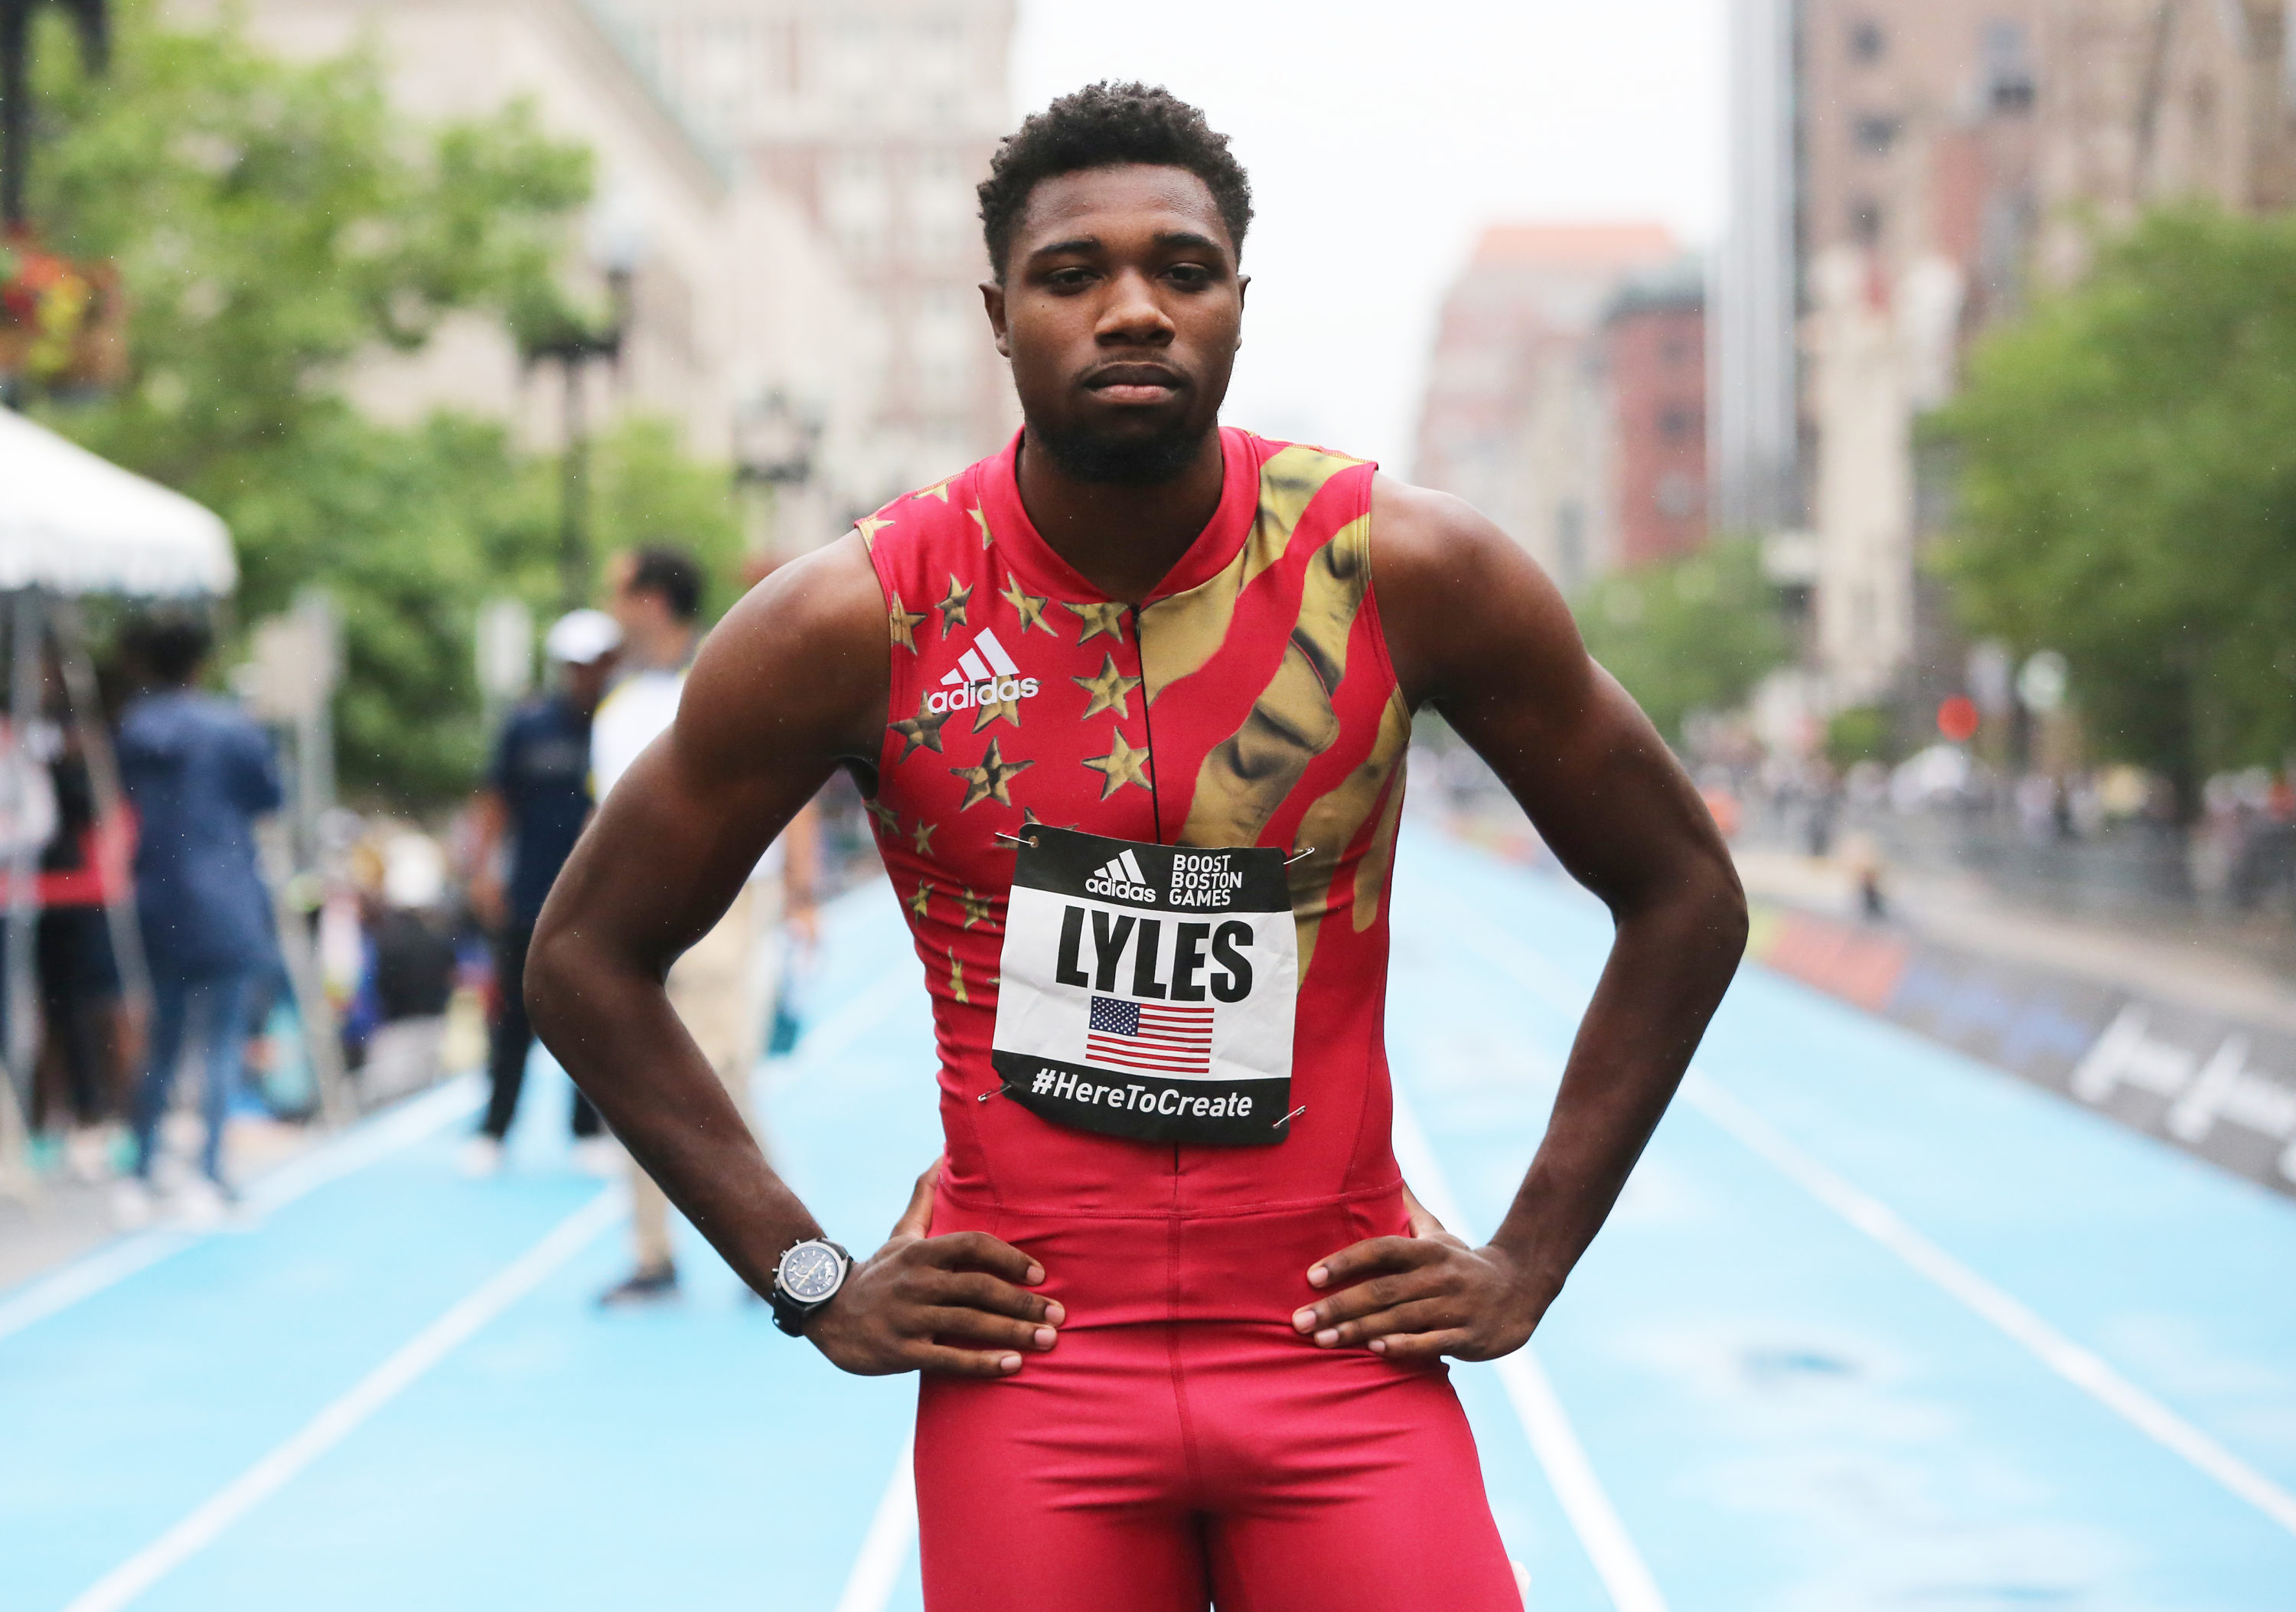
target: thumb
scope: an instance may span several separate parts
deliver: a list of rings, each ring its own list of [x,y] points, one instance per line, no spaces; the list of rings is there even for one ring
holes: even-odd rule
[[[1407,1213],[1410,1235],[1414,1238],[1424,1238],[1447,1235],[1447,1228],[1416,1197],[1406,1182],[1401,1189]]]
[[[911,1197],[889,1236],[889,1241],[906,1237],[922,1238],[930,1234],[933,1194],[941,1171],[941,1160],[937,1159],[918,1177]]]

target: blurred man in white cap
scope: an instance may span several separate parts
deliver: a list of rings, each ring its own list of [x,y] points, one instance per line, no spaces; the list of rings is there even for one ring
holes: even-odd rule
[[[760,1057],[767,1016],[778,991],[783,923],[809,942],[814,925],[814,817],[808,806],[767,851],[723,918],[672,965],[665,984],[674,1010],[717,1072],[744,1122],[756,1130],[748,1081]],[[658,546],[623,557],[614,576],[611,608],[624,632],[625,648],[618,679],[599,711],[592,735],[592,788],[601,802],[642,752],[671,726],[699,641],[702,571],[690,555]],[[633,1162],[631,1171],[634,1272],[601,1296],[607,1306],[646,1304],[676,1297],[679,1289],[668,1225],[668,1202],[658,1185]]]
[[[534,1036],[524,1003],[522,982],[529,945],[544,900],[589,816],[592,725],[623,643],[623,630],[611,615],[585,608],[559,618],[546,635],[544,650],[553,670],[552,687],[510,714],[498,738],[488,776],[474,802],[476,839],[470,898],[475,913],[495,940],[496,990],[489,1046],[490,1098],[480,1131],[467,1146],[465,1172],[482,1176],[500,1168],[504,1138],[514,1117]],[[612,1156],[595,1109],[577,1091],[572,1124],[578,1152],[592,1168],[608,1168]]]

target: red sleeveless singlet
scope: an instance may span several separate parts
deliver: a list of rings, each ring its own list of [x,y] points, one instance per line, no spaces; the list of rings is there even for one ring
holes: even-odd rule
[[[1382,640],[1368,563],[1372,464],[1226,428],[1223,495],[1213,518],[1149,600],[1136,607],[1109,600],[1062,560],[1035,530],[1017,495],[1018,437],[1003,453],[890,505],[859,523],[888,604],[891,645],[890,705],[870,814],[933,995],[947,1146],[944,1198],[1001,1209],[1107,1215],[1214,1213],[1391,1195],[1396,1187],[1382,1023],[1388,948],[1387,897],[1410,724]],[[1304,854],[1289,870],[1300,965],[1289,1136],[1276,1147],[1234,1148],[1149,1143],[1051,1123],[1000,1095],[988,1055],[1014,845],[1006,838],[1033,822],[1188,847],[1270,846]]]

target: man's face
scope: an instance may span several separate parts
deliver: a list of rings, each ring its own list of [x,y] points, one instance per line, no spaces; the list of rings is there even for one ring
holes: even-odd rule
[[[1056,176],[1036,185],[1012,244],[1004,283],[981,287],[1000,351],[1009,358],[1032,445],[1041,444],[1062,468],[1083,480],[1152,484],[1177,474],[1217,422],[1239,341],[1245,280],[1237,271],[1235,249],[1207,185],[1185,169],[1127,164]]]
[[[609,610],[628,639],[644,642],[652,640],[676,624],[666,597],[655,588],[635,588],[623,584],[615,588]]]
[[[587,663],[565,663],[561,670],[567,697],[578,711],[586,713],[594,712],[603,699],[605,688],[617,658],[613,653],[610,652]]]

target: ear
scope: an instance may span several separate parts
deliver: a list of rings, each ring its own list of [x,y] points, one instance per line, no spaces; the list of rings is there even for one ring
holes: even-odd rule
[[[980,282],[979,288],[983,299],[984,307],[993,331],[996,348],[999,354],[1009,359],[1011,356],[1004,286],[997,281],[992,279]]]

